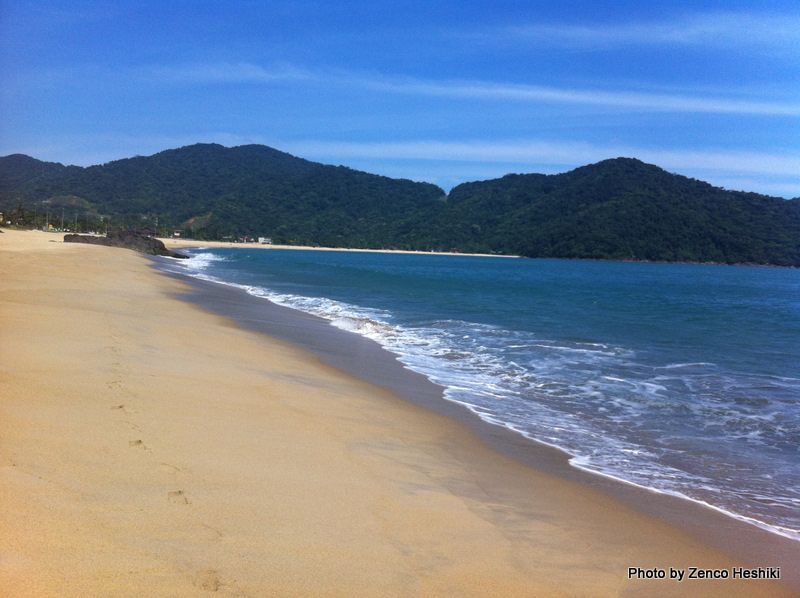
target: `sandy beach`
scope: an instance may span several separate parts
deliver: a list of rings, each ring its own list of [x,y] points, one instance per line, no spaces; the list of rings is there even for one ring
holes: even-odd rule
[[[236,248],[281,249],[327,251],[340,251],[382,253],[405,253],[414,254],[437,255],[479,256],[488,254],[482,254],[455,252],[433,252],[381,249],[365,249],[334,247],[317,247],[298,245],[263,244],[254,242],[238,243],[222,241],[202,241],[172,237],[168,238],[159,238],[168,248],[178,251],[182,248],[193,247]],[[518,258],[520,256],[495,254],[494,257]]]
[[[643,512],[608,492],[524,464],[488,446],[468,425],[411,403],[384,388],[336,369],[295,345],[237,326],[235,322],[177,298],[189,288],[182,282],[154,270],[146,257],[127,249],[62,243],[62,234],[5,230],[0,240],[0,596],[356,596],[794,596],[800,591],[783,570],[782,581],[734,579],[736,572],[779,565],[776,552],[745,560],[694,533]],[[727,573],[728,579],[687,579],[692,567]],[[663,571],[665,579],[643,579]]]

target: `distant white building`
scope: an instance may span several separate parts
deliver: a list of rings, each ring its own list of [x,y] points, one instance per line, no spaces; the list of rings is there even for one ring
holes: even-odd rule
[[[261,244],[272,244],[272,239],[267,237],[258,237],[258,243]]]

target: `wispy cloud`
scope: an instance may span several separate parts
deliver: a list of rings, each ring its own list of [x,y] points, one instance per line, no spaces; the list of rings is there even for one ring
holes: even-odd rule
[[[734,114],[781,115],[794,116],[800,115],[800,103],[773,102],[725,97],[717,98],[671,94],[659,94],[620,90],[616,91],[578,89],[525,85],[513,85],[500,83],[451,81],[447,82],[408,81],[383,81],[377,80],[363,84],[390,91],[401,93],[472,99],[488,99],[523,102],[540,102],[556,104],[576,104],[612,107],[651,112],[680,112]]]
[[[269,83],[281,81],[320,80],[320,75],[288,64],[282,64],[269,68],[249,62],[196,63],[148,66],[137,69],[136,75],[159,83],[175,85],[257,83]]]
[[[512,27],[508,31],[518,39],[525,39],[554,44],[578,47],[645,46],[700,46],[730,48],[745,46],[749,47],[780,48],[796,53],[800,50],[800,14],[773,14],[737,12],[719,12],[692,14],[666,21],[635,21],[619,24],[592,24],[588,25],[544,24],[539,23]]]
[[[557,173],[609,158],[634,157],[677,173],[707,181],[715,185],[787,197],[800,197],[800,153],[779,153],[684,149],[665,150],[625,145],[610,145],[542,140],[493,141],[489,140],[456,141],[422,140],[398,142],[344,142],[325,140],[293,140],[234,134],[225,132],[205,133],[171,136],[112,136],[88,135],[78,146],[87,148],[84,154],[74,155],[75,144],[65,144],[60,139],[51,145],[14,149],[42,159],[63,162],[65,154],[73,157],[67,163],[88,166],[139,154],[148,155],[167,149],[199,142],[213,142],[228,146],[256,143],[268,145],[300,157],[330,164],[344,164],[378,174],[435,183],[447,188],[465,181],[495,178],[511,172],[528,173]],[[98,146],[106,148],[104,153],[90,149]]]
[[[599,145],[575,142],[528,141],[496,142],[477,140],[465,142],[431,141],[422,140],[403,142],[343,142],[319,141],[289,142],[292,151],[305,155],[335,155],[343,158],[368,157],[484,162],[559,164],[582,164],[607,158],[624,156],[635,157],[670,168],[682,165],[721,169],[738,172],[754,172],[766,174],[800,176],[800,153],[790,154],[776,154],[752,152],[677,150],[662,150],[620,145]]]
[[[465,142],[429,141],[417,141],[382,143],[363,143],[320,141],[288,142],[282,146],[288,151],[307,158],[324,160],[334,158],[341,161],[365,159],[453,162],[463,163],[465,173],[474,164],[501,164],[505,167],[517,168],[516,172],[557,172],[614,157],[634,157],[672,171],[700,178],[699,173],[714,173],[718,180],[743,179],[743,175],[771,180],[772,186],[781,185],[781,190],[795,195],[800,194],[800,153],[768,153],[715,150],[662,150],[643,147],[556,142],[544,140],[504,142],[489,142],[482,140]]]
[[[655,93],[627,90],[587,89],[514,84],[499,82],[450,80],[440,81],[379,75],[367,75],[345,71],[332,71],[322,72],[286,65],[269,68],[254,63],[240,62],[159,66],[143,69],[139,75],[153,82],[169,85],[219,85],[243,83],[270,84],[281,82],[302,82],[323,86],[335,86],[339,88],[369,90],[374,92],[482,101],[544,103],[552,105],[573,105],[596,106],[632,111],[651,112],[736,114],[780,116],[800,116],[800,102],[781,102],[733,97],[710,97],[702,95]]]

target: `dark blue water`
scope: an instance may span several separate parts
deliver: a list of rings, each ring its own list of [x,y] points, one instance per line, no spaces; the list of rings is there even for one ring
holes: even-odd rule
[[[446,387],[445,398],[465,404],[483,418],[569,452],[574,466],[656,490],[699,501],[786,536],[800,539],[800,270],[739,267],[515,259],[509,258],[262,249],[196,250],[194,258],[174,267],[187,274],[246,288],[255,295],[327,318],[334,325],[372,338],[399,355],[404,363]]]

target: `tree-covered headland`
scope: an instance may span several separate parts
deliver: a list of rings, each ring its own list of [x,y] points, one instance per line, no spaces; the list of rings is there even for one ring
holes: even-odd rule
[[[268,237],[276,243],[347,247],[499,253],[534,257],[731,263],[800,266],[800,198],[791,200],[719,188],[630,158],[610,159],[560,174],[510,174],[498,179],[460,184],[448,194],[435,185],[385,177],[338,166],[319,164],[259,144],[228,148],[214,144],[198,144],[145,157],[139,156],[84,168],[40,161],[20,154],[0,158],[0,206],[4,221],[24,226],[52,227],[83,232],[132,227],[204,240]]]

